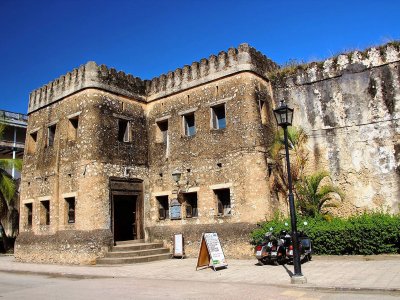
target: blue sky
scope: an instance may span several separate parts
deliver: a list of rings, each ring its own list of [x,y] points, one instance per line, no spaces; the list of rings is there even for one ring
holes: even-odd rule
[[[78,66],[92,60],[145,79],[150,79],[228,48],[246,42],[256,48],[277,63],[282,64],[291,59],[307,61],[321,60],[345,51],[364,48],[400,39],[400,0],[372,0],[288,1],[268,0],[263,1],[239,0],[222,1],[170,0],[160,1],[96,0],[0,0],[0,109],[25,113],[27,109],[29,93]]]

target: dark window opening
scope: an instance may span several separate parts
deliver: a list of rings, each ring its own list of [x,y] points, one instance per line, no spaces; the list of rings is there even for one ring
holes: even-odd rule
[[[191,136],[195,135],[196,131],[195,124],[195,120],[194,113],[186,115],[183,116],[184,128],[184,134],[187,136]]]
[[[75,197],[68,197],[70,198],[65,198],[67,211],[67,222],[70,223],[75,223]]]
[[[215,129],[221,129],[226,128],[226,121],[225,108],[225,104],[217,106],[213,107],[212,108],[212,128]]]
[[[168,120],[163,121],[157,122],[158,131],[157,134],[157,142],[165,144],[169,143],[168,142]]]
[[[270,177],[272,175],[273,167],[274,167],[272,163],[268,163],[268,176]]]
[[[28,140],[28,153],[32,154],[33,153],[36,151],[37,139],[37,130],[36,132],[30,133]]]
[[[169,219],[169,203],[168,196],[158,196],[156,198],[158,202],[159,220]]]
[[[216,195],[218,210],[218,215],[221,216],[226,216],[231,215],[231,206],[230,193],[230,189],[217,189],[219,190],[214,190],[214,194]]]
[[[14,140],[14,127],[9,126],[5,126],[5,129],[4,127],[3,132],[1,138],[2,141],[6,141],[13,142]]]
[[[27,220],[27,227],[30,228],[32,227],[32,214],[33,208],[32,210],[33,206],[32,203],[29,203],[25,204],[25,205]]]
[[[77,116],[69,119],[68,130],[68,137],[70,141],[75,141],[77,138],[78,126],[79,120],[79,116]]]
[[[54,145],[54,142],[56,133],[56,129],[57,125],[55,124],[48,127],[48,141],[47,145],[50,147]]]
[[[186,218],[198,217],[197,194],[196,192],[192,193],[185,193],[183,194],[184,200],[186,203]]]
[[[119,119],[118,122],[118,141],[123,142],[131,142],[130,123],[129,121],[123,119]]]
[[[24,128],[20,128],[19,127],[15,128],[16,130],[16,142],[19,143],[24,143],[25,141],[26,133],[26,129]]]
[[[268,120],[267,107],[267,105],[265,101],[260,100],[259,103],[259,107],[261,120],[262,124],[266,125]]]
[[[40,224],[43,225],[50,225],[50,201],[48,200],[44,200],[46,201],[41,201],[41,207]]]

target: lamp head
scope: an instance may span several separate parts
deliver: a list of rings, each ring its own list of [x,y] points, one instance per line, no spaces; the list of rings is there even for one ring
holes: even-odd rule
[[[181,176],[181,172],[178,170],[174,170],[172,173],[173,180],[177,183],[180,181]]]
[[[279,126],[283,127],[292,126],[293,114],[294,109],[288,107],[284,100],[282,100],[280,101],[280,105],[277,109],[273,110],[277,122]]]

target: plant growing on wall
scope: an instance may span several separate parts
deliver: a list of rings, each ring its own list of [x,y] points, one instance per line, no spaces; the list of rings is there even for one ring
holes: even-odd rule
[[[270,149],[270,156],[274,163],[270,180],[271,186],[271,190],[275,192],[277,196],[282,195],[286,198],[288,187],[288,179],[285,158],[285,149],[283,129],[280,129],[276,134],[272,145]],[[307,135],[302,128],[292,126],[288,128],[288,142],[291,164],[291,172],[293,183],[296,184],[303,176],[306,163],[308,159],[308,152],[306,145],[308,139]],[[296,190],[295,193],[297,197]]]
[[[11,222],[11,224],[15,224],[14,220],[18,218],[18,211],[16,207],[17,203],[17,184],[8,171],[14,167],[16,170],[21,170],[22,165],[22,161],[19,159],[6,159],[2,158],[0,161],[0,235],[1,235],[4,248],[6,251],[10,248],[9,239],[5,231],[4,226],[7,222]],[[0,123],[0,140],[2,136],[6,125]],[[15,231],[15,228],[12,230]]]
[[[329,179],[329,173],[324,171],[320,171],[313,174],[309,176],[303,176],[296,184],[297,200],[297,204],[302,214],[301,215],[314,217],[322,213],[324,208],[333,207],[337,207],[336,203],[330,200],[338,199],[342,200],[344,196],[342,192],[339,188],[328,182],[326,182],[326,179]]]

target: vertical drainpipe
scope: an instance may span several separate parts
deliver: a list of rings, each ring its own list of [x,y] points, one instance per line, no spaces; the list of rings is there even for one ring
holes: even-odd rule
[[[17,128],[15,127],[14,128],[13,146],[13,159],[17,158],[16,157],[16,132]],[[12,178],[15,178],[15,168],[13,164],[12,171]]]

